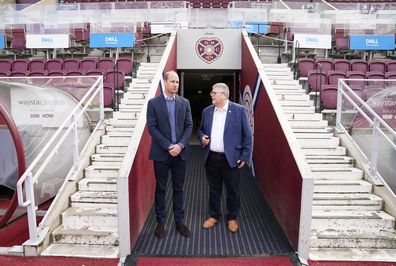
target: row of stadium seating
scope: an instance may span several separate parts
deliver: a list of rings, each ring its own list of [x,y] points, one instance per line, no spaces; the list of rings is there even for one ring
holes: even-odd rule
[[[323,109],[337,109],[337,95],[338,91],[337,89],[337,85],[323,85],[321,90],[320,97]],[[368,101],[372,97],[383,90],[387,88],[382,86],[374,85],[367,85],[362,88],[356,87],[351,87],[353,91],[358,97],[364,101]],[[344,108],[353,109],[352,104],[345,102]],[[358,102],[355,97],[352,96],[351,98],[359,107],[362,104]]]
[[[48,73],[55,72],[60,72],[67,73],[73,71],[77,71],[85,74],[89,71],[97,70],[102,71],[105,73],[112,70],[118,70],[124,73],[124,75],[130,76],[132,73],[132,58],[119,58],[117,61],[113,58],[94,58],[72,58],[64,59],[56,58],[47,60],[43,59],[18,59],[14,60],[10,59],[0,59],[0,73],[10,73],[9,75],[15,72],[23,72],[30,73],[44,71]]]
[[[339,79],[355,79],[346,81],[350,86],[355,88],[362,89],[367,85],[373,85],[380,86],[384,87],[388,79],[396,79],[396,71],[386,72],[386,74],[380,73],[382,72],[371,71],[364,73],[357,71],[349,71],[345,73],[341,71],[333,70],[328,71],[330,72],[325,73],[318,70],[310,70],[308,73],[308,83],[310,91],[319,91],[323,85],[333,85],[337,86]]]
[[[341,71],[345,73],[349,71],[358,71],[364,74],[369,71],[375,71],[384,74],[387,72],[391,72],[396,71],[396,60],[364,60],[354,59],[350,60],[342,59],[320,58],[316,59],[306,58],[300,58],[298,61],[298,69],[300,77],[307,77],[309,71],[319,69],[318,64],[320,64],[322,72],[326,73],[331,70]]]

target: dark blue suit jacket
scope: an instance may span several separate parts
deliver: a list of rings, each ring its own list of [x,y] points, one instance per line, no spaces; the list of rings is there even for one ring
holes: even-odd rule
[[[147,124],[149,132],[152,138],[152,142],[150,151],[149,160],[164,161],[169,157],[168,147],[172,144],[171,137],[171,132],[166,103],[166,101],[163,95],[159,95],[149,101],[147,109]],[[175,144],[180,143],[184,145],[184,149],[182,149],[180,156],[184,161],[186,158],[186,152],[189,140],[191,136],[193,127],[190,104],[188,100],[180,96],[176,95],[175,99],[176,135],[177,143],[172,143]]]
[[[248,121],[246,109],[244,106],[229,101],[226,119],[223,139],[224,143],[224,151],[228,162],[231,167],[236,167],[239,159],[249,164],[252,150],[252,134],[251,127]],[[200,141],[204,135],[210,136],[211,132],[215,105],[207,106],[203,111],[201,124],[198,130],[198,136]],[[205,162],[210,150],[210,143],[205,146]]]

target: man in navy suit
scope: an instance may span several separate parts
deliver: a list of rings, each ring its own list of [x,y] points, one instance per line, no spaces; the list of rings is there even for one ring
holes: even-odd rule
[[[233,233],[238,231],[237,215],[240,208],[240,170],[246,163],[250,161],[252,149],[252,131],[247,116],[246,108],[228,100],[229,96],[229,89],[227,85],[223,83],[218,83],[213,85],[211,93],[212,105],[205,108],[202,113],[202,119],[200,127],[198,130],[198,136],[202,144],[205,148],[205,164],[206,174],[209,186],[209,217],[203,224],[203,228],[207,229],[211,228],[217,223],[221,216],[221,201],[222,187],[224,182],[227,193],[226,207],[227,211],[226,215],[228,230]]]
[[[183,191],[186,169],[187,146],[191,135],[193,126],[190,105],[188,100],[178,95],[179,79],[178,74],[172,70],[164,74],[164,89],[162,94],[152,99],[148,102],[147,113],[147,123],[150,136],[151,134],[152,142],[149,158],[154,161],[154,168],[156,180],[155,203],[155,208],[157,221],[157,225],[154,233],[156,237],[160,238],[164,237],[165,231],[166,216],[165,199],[165,190],[169,172],[170,170],[173,190],[173,211],[176,229],[185,237],[189,237],[191,233],[184,223],[183,195]]]

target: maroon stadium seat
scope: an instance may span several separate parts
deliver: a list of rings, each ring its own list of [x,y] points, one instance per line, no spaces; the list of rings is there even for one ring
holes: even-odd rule
[[[75,58],[67,58],[69,59],[65,59],[63,65],[63,70],[65,71],[78,70],[79,68],[80,60]]]
[[[382,60],[370,60],[368,61],[369,71],[374,71],[379,72],[385,74],[386,72],[386,61]]]
[[[310,90],[311,91],[320,91],[321,89],[321,85],[329,84],[328,83],[328,81],[327,74],[323,72],[322,73],[318,70],[310,70],[308,73],[308,82]]]
[[[0,59],[0,71],[2,72],[7,71],[11,71],[12,65],[11,60],[7,59]]]
[[[350,72],[350,61],[345,59],[334,59],[333,62],[333,69],[335,70],[342,71],[346,74],[349,70]]]
[[[326,109],[336,109],[337,105],[337,86],[335,85],[323,85],[322,88],[321,95],[320,93],[321,100],[323,104],[323,108]]]
[[[117,61],[118,69],[119,71],[123,71],[125,75],[127,75],[131,76],[132,74],[132,59],[130,58],[119,58]]]
[[[329,85],[338,85],[338,79],[345,79],[346,77],[346,73],[342,72],[344,71],[331,70],[327,73],[328,75],[328,81]]]
[[[57,71],[61,71],[63,67],[63,60],[58,58],[52,58],[54,59],[49,59],[46,64],[46,68],[48,72]]]
[[[114,64],[115,60],[112,58],[100,58],[97,63],[96,68],[96,69],[103,70],[106,72],[114,69]]]
[[[298,64],[299,76],[302,77],[306,77],[308,76],[308,72],[315,69],[315,60],[310,58],[299,58],[298,60]]]
[[[364,60],[354,59],[352,60],[351,61],[351,71],[357,71],[361,72],[365,74],[368,70],[368,65],[367,61]]]
[[[330,70],[332,70],[332,67],[333,59],[325,58],[318,58],[320,59],[316,59],[316,69],[319,70],[321,69],[318,66],[319,63],[322,67],[322,71],[326,73]]]
[[[12,72],[20,72],[28,71],[28,67],[29,61],[28,59],[17,59],[12,62]]]
[[[366,84],[366,79],[365,81],[366,76],[364,73],[357,71],[348,71],[347,74],[347,78],[350,79],[361,79],[359,80],[352,80],[348,81],[350,87],[356,88],[363,89]]]
[[[97,60],[93,58],[84,58],[80,61],[79,70],[84,73],[91,70],[95,70],[96,68]]]
[[[45,70],[46,64],[46,60],[44,59],[31,59],[29,63],[29,71],[31,72]]]
[[[383,73],[375,71],[370,71],[366,73],[366,79],[385,79],[385,75]],[[383,87],[385,86],[385,81],[376,81],[368,80],[367,83],[367,85],[375,85]]]

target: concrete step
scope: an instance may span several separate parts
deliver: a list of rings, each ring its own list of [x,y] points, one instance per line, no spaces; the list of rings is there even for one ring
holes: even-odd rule
[[[306,95],[305,90],[299,89],[290,89],[284,88],[286,89],[278,89],[274,90],[275,94],[278,95]]]
[[[345,156],[346,154],[346,148],[341,146],[337,146],[339,147],[331,148],[303,148],[301,149],[304,154],[307,155],[323,156],[326,155],[338,155]]]
[[[127,145],[129,144],[131,140],[131,136],[111,136],[105,135],[101,137],[101,142],[102,144],[117,145]]]
[[[131,128],[136,126],[138,120],[136,119],[118,119],[110,118],[108,124],[113,126],[116,127],[129,127]]]
[[[281,81],[286,80],[286,81],[293,80],[293,76],[292,75],[286,76],[276,76],[270,75],[272,76],[267,76],[270,81],[273,80],[275,80],[277,82]]]
[[[393,230],[395,223],[395,218],[386,213],[382,211],[347,211],[317,210],[313,210],[312,217],[312,223],[311,228],[314,230],[358,230],[362,231],[368,229],[373,229],[377,230],[379,228],[386,230]]]
[[[125,105],[132,106],[137,106],[142,107],[145,102],[148,99],[138,99],[126,98],[122,98],[119,106],[120,110],[122,110],[123,109]]]
[[[339,167],[339,168],[343,167],[347,167],[348,168],[353,167],[354,163],[354,159],[350,157],[346,156],[306,156],[305,158],[311,169],[322,168]]]
[[[146,99],[146,98],[148,91],[149,90],[147,90],[143,92],[139,92],[136,90],[132,90],[130,91],[126,91],[128,92],[124,93],[124,99],[142,100]]]
[[[133,133],[133,131],[109,131],[105,133],[107,134],[106,135],[110,137],[132,137]]]
[[[305,107],[298,106],[300,107],[292,106],[282,106],[284,113],[315,113],[315,107],[313,106],[303,106]]]
[[[118,236],[117,229],[109,228],[105,230],[101,230],[100,228],[89,227],[77,228],[66,228],[62,225],[52,233],[53,243],[58,244],[68,244],[87,245],[91,245],[95,246],[99,245],[118,246]]]
[[[324,180],[359,180],[363,178],[363,172],[361,169],[350,167],[325,167],[325,166],[318,168],[320,167],[313,167],[309,165],[311,170],[312,176],[317,180],[323,179]]]
[[[287,71],[283,70],[284,71],[269,70],[265,70],[266,75],[270,78],[274,78],[272,79],[278,78],[287,77],[291,79],[293,79],[293,73],[291,71]]]
[[[328,126],[328,122],[327,120],[313,121],[297,121],[291,120],[289,122],[292,128],[303,128],[307,129],[318,128],[327,128]]]
[[[277,94],[277,99],[280,101],[305,101],[309,100],[309,96],[305,94]]]
[[[119,107],[120,110],[131,109],[136,111],[137,109],[137,111],[142,110],[143,104],[143,103],[138,104],[138,103],[125,102],[126,101],[121,100],[121,104],[120,102]]]
[[[325,128],[297,128],[293,129],[293,132],[296,133],[301,133],[312,134],[321,133],[319,134],[326,133],[333,133],[333,129],[329,127]]]
[[[119,250],[118,246],[105,245],[101,246],[97,245],[93,246],[87,245],[65,244],[51,244],[45,251],[41,253],[41,256],[54,256],[73,257],[77,257],[100,258],[118,258]]]
[[[361,232],[362,231],[350,230],[342,231],[324,230],[318,231],[314,230],[311,239],[311,247],[318,248],[361,248],[368,249],[366,248],[381,249],[396,249],[396,232],[393,230],[386,230],[382,231],[378,230],[369,230]]]
[[[313,101],[311,100],[292,101],[285,100],[284,101],[280,101],[281,106],[284,107],[309,107],[313,106]]]
[[[374,194],[362,193],[313,193],[313,209],[318,210],[357,210],[376,211],[380,211],[382,207],[383,201],[380,197]]]
[[[125,154],[127,150],[127,146],[126,145],[122,145],[104,144],[100,144],[96,146],[96,153],[99,154],[112,154],[116,153],[121,154]]]
[[[396,249],[376,249],[348,248],[314,248],[310,248],[309,259],[316,261],[316,260],[327,261],[370,261],[378,263],[379,262],[392,262],[396,261]]]
[[[78,187],[80,191],[117,191],[117,179],[115,178],[84,178],[78,183]]]
[[[287,80],[281,79],[283,80],[271,80],[271,85],[300,85],[299,82],[299,81],[291,79],[292,80],[288,79]]]
[[[134,129],[134,127],[116,127],[112,125],[106,125],[106,134],[109,134],[109,132],[122,132],[127,133],[127,132],[131,134],[133,133]]]
[[[295,121],[320,121],[323,119],[323,115],[320,113],[295,113],[297,114],[292,113],[288,113],[284,115],[286,116],[288,120]]]
[[[105,229],[108,228],[118,228],[117,209],[103,208],[81,208],[71,207],[62,213],[62,218],[63,226],[69,228],[93,227],[97,227]]]
[[[117,209],[117,192],[113,191],[78,191],[71,196],[71,207],[88,208],[106,208]]]
[[[318,139],[326,139],[334,136],[335,135],[331,132],[324,131],[320,132],[311,132],[313,133],[307,132],[295,132],[294,134],[297,139],[309,139],[313,138]]]
[[[119,167],[112,165],[107,165],[95,166],[89,165],[85,170],[85,178],[117,178],[118,176]]]
[[[314,193],[371,193],[373,189],[373,188],[372,184],[364,180],[331,180],[315,179],[314,184]]]
[[[137,77],[133,79],[132,80],[131,84],[134,88],[135,85],[140,84],[145,84],[143,85],[151,84],[152,80],[153,79],[143,78]]]
[[[274,91],[278,92],[280,90],[300,91],[303,91],[305,95],[306,94],[302,87],[302,85],[293,83],[294,84],[273,84],[272,82],[271,86],[274,90]]]
[[[121,163],[124,158],[124,155],[122,154],[95,154],[91,156],[91,162],[107,162],[105,163],[112,162],[117,162]]]
[[[280,64],[276,63],[277,64],[264,63],[266,64],[262,64],[264,70],[265,69],[274,69],[278,68],[281,69],[288,68],[288,64],[286,63],[278,63]]]
[[[113,118],[119,120],[135,119],[136,121],[139,117],[141,112],[141,109],[137,108],[134,110],[135,109],[130,109],[122,110],[118,112],[114,112],[113,114]]]
[[[330,137],[328,138],[298,138],[297,140],[301,147],[304,148],[330,148],[339,146],[340,142],[340,141],[338,138],[334,137]]]

